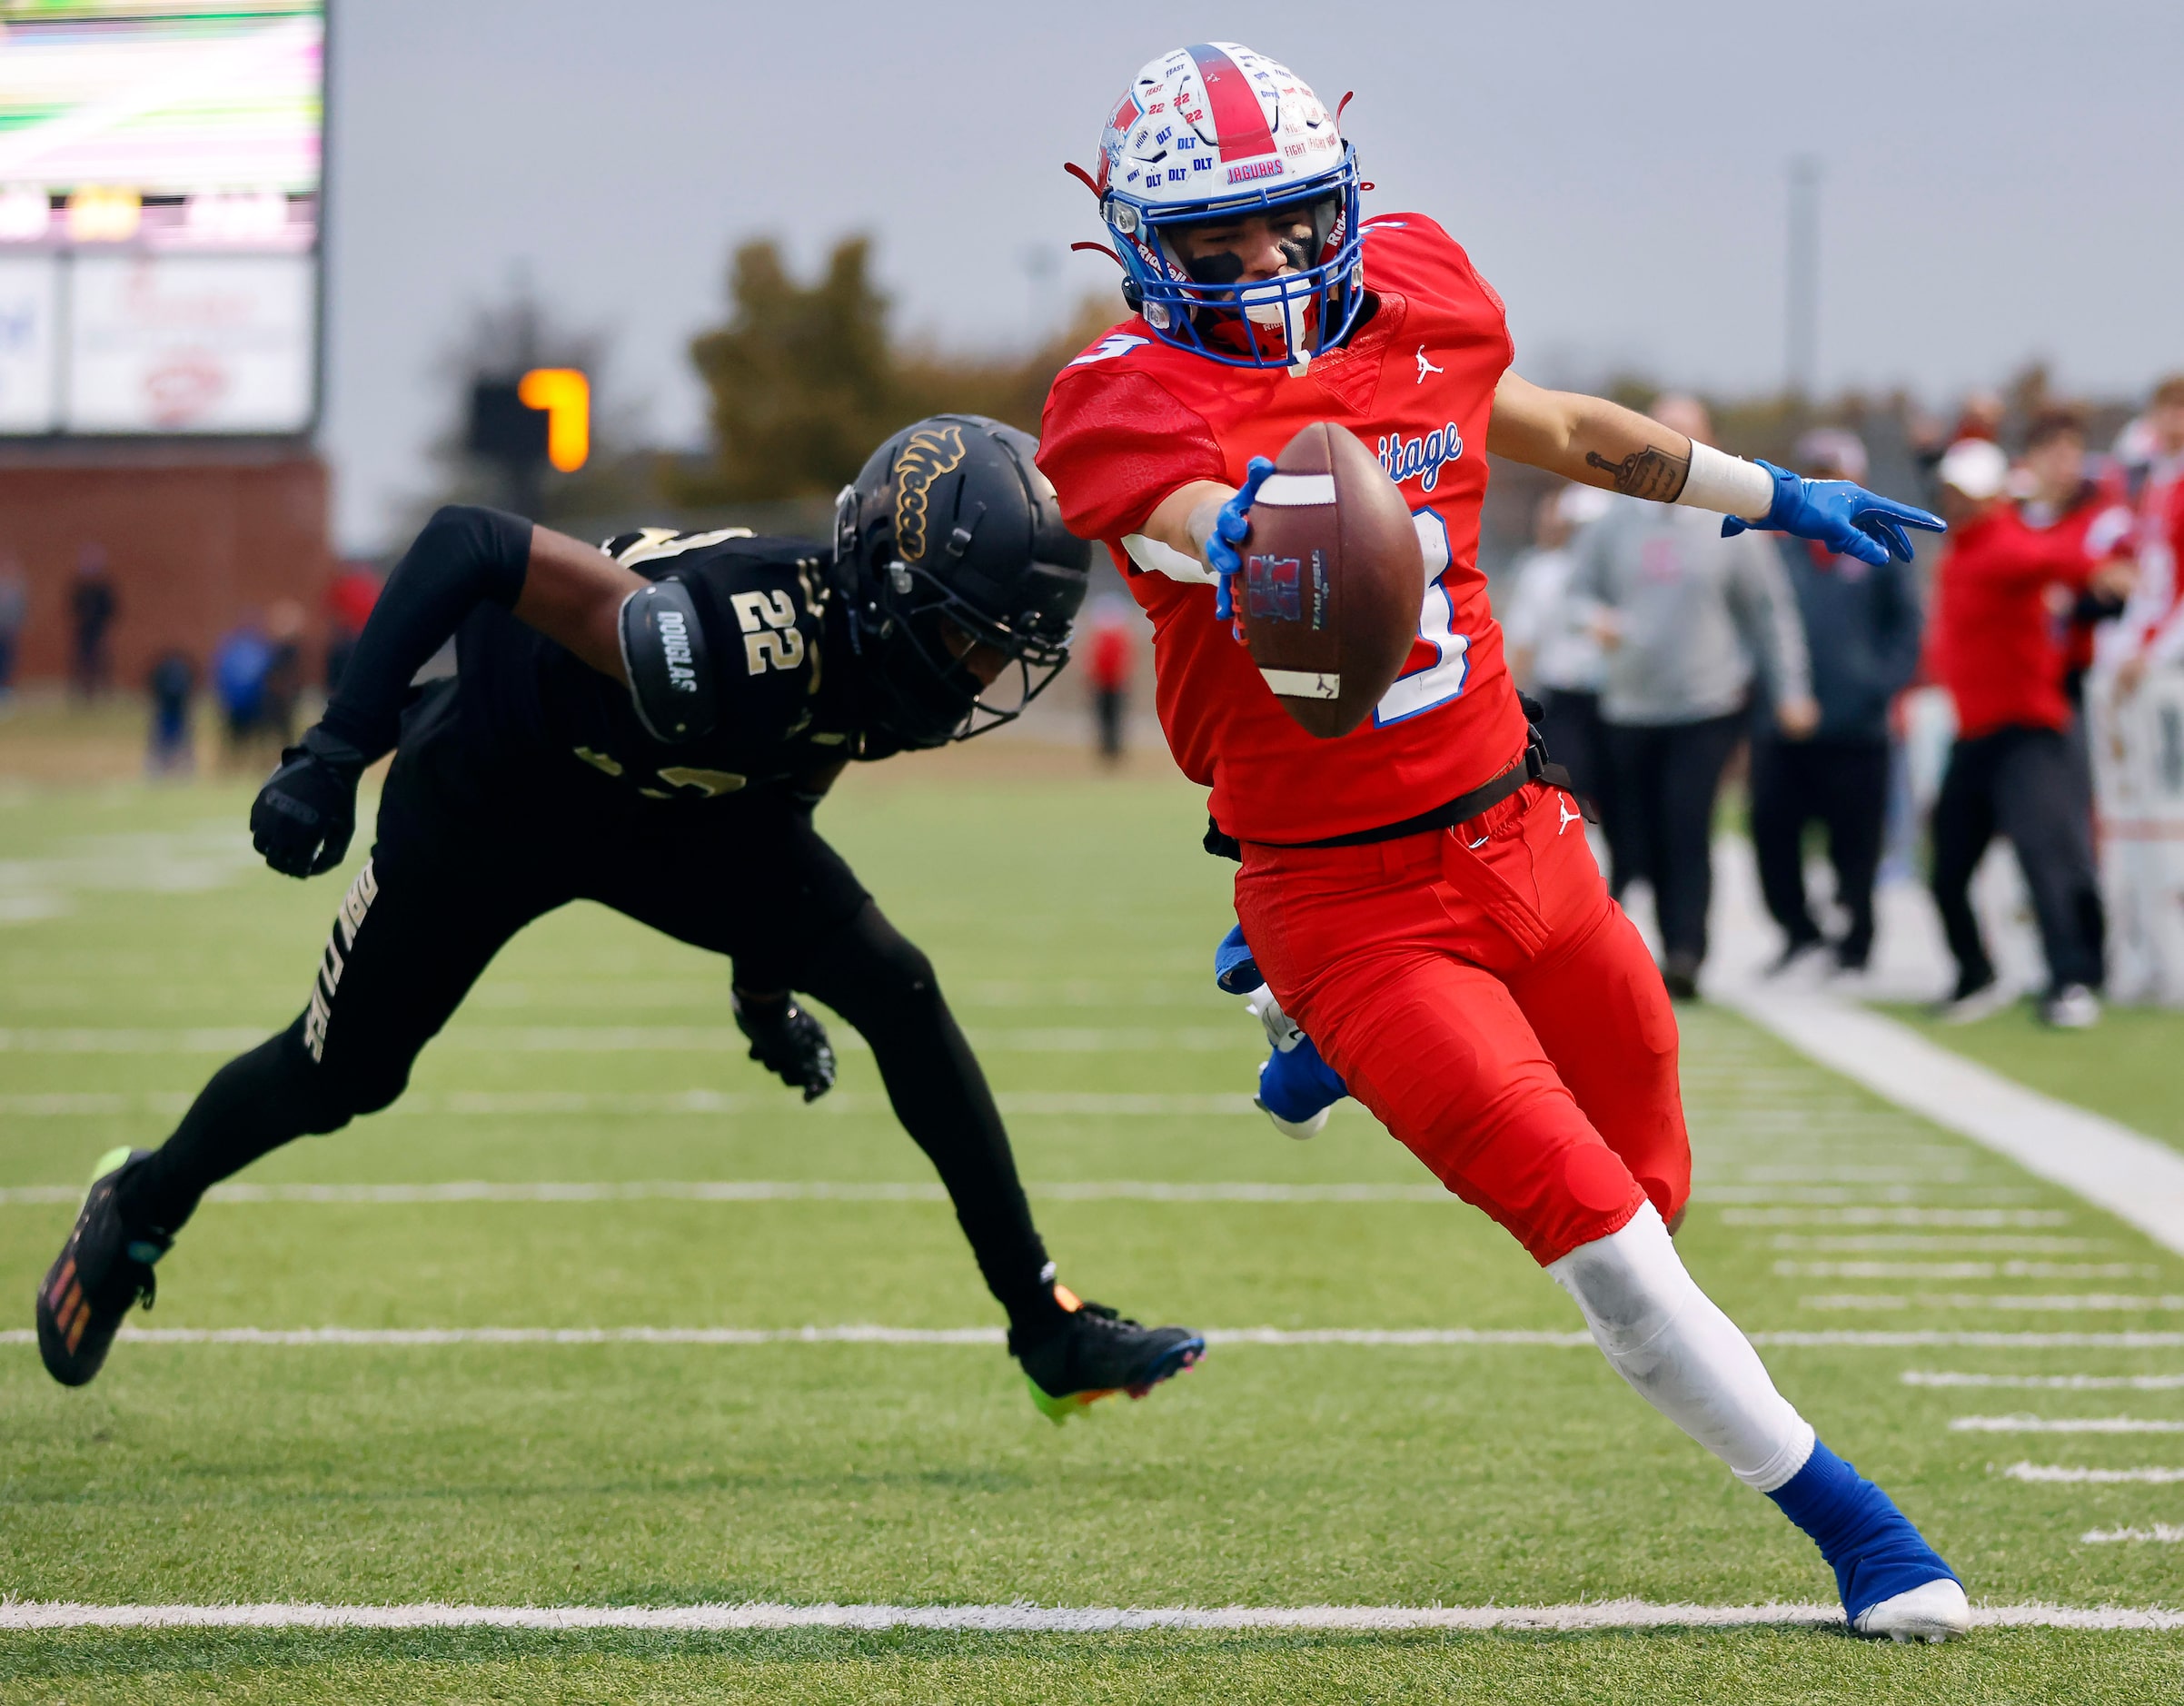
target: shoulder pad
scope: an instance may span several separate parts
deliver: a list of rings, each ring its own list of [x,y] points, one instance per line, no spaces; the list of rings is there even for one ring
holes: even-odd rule
[[[635,709],[647,731],[661,742],[677,743],[699,739],[711,732],[716,721],[715,690],[700,620],[689,589],[676,579],[658,580],[631,593],[620,606],[620,645]]]

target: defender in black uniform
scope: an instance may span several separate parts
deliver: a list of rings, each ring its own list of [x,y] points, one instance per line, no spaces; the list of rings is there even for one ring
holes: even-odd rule
[[[1067,534],[1029,436],[978,416],[937,416],[896,435],[842,494],[832,543],[649,530],[593,548],[491,510],[442,509],[392,574],[325,717],[286,753],[252,809],[253,839],[273,868],[301,878],[335,868],[348,850],[360,773],[392,747],[374,848],[343,899],[304,1009],[286,1030],[221,1068],[162,1147],[105,1156],[72,1235],[39,1291],[35,1318],[45,1366],[64,1384],[91,1380],[129,1307],[154,1297],[154,1265],[209,1186],[296,1136],[331,1132],[397,1099],[418,1052],[440,1031],[498,949],[528,922],[577,898],[596,900],[683,941],[733,957],[733,1012],[757,1058],[811,1100],[832,1086],[835,1063],[823,1029],[789,992],[823,999],[868,1038],[898,1116],[941,1175],[1040,1408],[1055,1420],[1111,1391],[1144,1392],[1197,1360],[1205,1342],[1184,1328],[1146,1328],[1059,1286],[1029,1213],[993,1097],[922,953],[895,931],[812,823],[812,808],[846,764],[967,738],[1015,715],[1067,662],[1069,624],[1084,594],[1089,548]],[[452,633],[460,672],[416,694],[408,683]]]

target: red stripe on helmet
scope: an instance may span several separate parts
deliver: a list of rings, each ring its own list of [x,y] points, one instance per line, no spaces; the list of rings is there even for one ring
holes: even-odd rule
[[[1187,48],[1197,66],[1216,133],[1216,144],[1225,163],[1278,154],[1277,144],[1266,123],[1264,111],[1248,78],[1230,57],[1216,45],[1201,44]]]

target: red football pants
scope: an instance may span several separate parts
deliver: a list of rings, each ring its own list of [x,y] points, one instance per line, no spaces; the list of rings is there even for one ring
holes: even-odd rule
[[[1569,796],[1536,782],[1461,828],[1346,848],[1286,848],[1247,843],[1235,893],[1243,931],[1271,988],[1358,1098],[1455,1194],[1505,1225],[1542,1265],[1621,1228],[1647,1198],[1672,1222],[1690,1195],[1690,1155],[1677,1076],[1678,1027],[1658,972],[1637,931],[1608,895]]]

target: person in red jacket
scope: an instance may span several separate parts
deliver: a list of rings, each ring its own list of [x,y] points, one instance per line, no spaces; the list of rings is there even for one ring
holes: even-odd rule
[[[1997,833],[2010,840],[2031,897],[2049,975],[2040,1015],[2050,1025],[2079,1029],[2099,1021],[2105,929],[2088,823],[2065,733],[2071,721],[2054,599],[2059,590],[2066,609],[2088,588],[2112,589],[2129,570],[2097,563],[2083,529],[2032,529],[2008,499],[2009,461],[1991,441],[1965,439],[1948,451],[1938,470],[1951,539],[1938,572],[1928,671],[1954,699],[1959,729],[1932,818],[1932,891],[1960,975],[1941,1013],[1953,1021],[1970,1023],[2013,998],[2000,982],[1970,900],[1971,875]]]
[[[1118,763],[1124,754],[1128,689],[1133,670],[1136,641],[1129,610],[1118,598],[1103,598],[1094,610],[1085,660],[1093,694],[1098,752],[1108,764]]]

